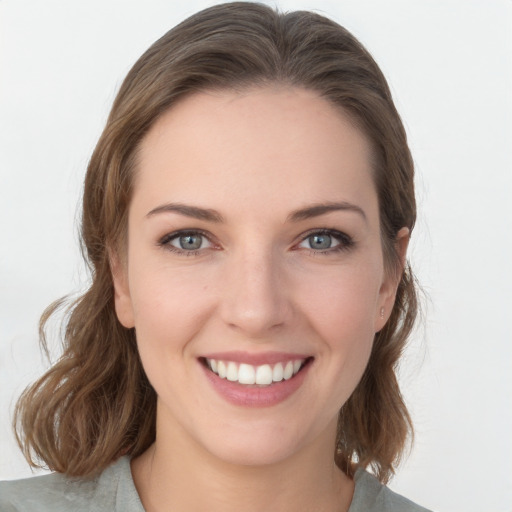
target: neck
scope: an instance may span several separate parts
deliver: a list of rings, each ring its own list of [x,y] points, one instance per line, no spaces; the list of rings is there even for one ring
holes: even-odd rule
[[[132,461],[132,471],[135,483],[146,512],[176,512],[202,510],[229,512],[233,511],[258,512],[265,510],[276,512],[300,511],[315,512],[348,511],[355,483],[337,468],[333,459],[334,433],[330,444],[324,436],[316,442],[284,460],[269,465],[238,465],[221,460],[183,436],[168,436],[161,434],[147,451]]]

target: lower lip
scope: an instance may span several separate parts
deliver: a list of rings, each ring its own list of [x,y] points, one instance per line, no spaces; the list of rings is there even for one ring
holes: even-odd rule
[[[253,407],[269,407],[283,402],[300,388],[311,365],[309,361],[298,373],[288,380],[277,382],[268,386],[258,387],[249,386],[223,379],[200,363],[203,370],[208,380],[218,394],[231,403],[238,406]]]

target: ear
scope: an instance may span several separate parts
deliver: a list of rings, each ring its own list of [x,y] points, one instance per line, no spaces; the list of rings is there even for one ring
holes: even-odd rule
[[[383,282],[380,289],[375,318],[375,332],[379,332],[384,327],[390,316],[394,305],[397,289],[401,279],[406,262],[406,256],[410,235],[410,231],[408,227],[403,227],[398,231],[395,243],[395,248],[398,258],[398,263],[397,267],[386,271]]]
[[[121,260],[117,252],[118,251],[109,250],[109,260],[112,276],[114,288],[114,297],[116,314],[120,323],[126,328],[134,328],[134,315],[128,280],[127,264]]]

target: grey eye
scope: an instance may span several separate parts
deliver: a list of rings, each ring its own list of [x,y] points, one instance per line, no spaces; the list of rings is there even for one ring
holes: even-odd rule
[[[320,232],[313,233],[303,239],[299,246],[300,247],[305,249],[321,251],[327,251],[327,250],[341,247],[341,240],[344,235],[340,233],[339,235],[326,232],[318,231]],[[348,241],[343,244],[345,245],[349,245]]]
[[[170,243],[174,246],[178,248],[186,251],[190,251],[197,250],[203,247],[204,240],[204,236],[200,234],[188,234],[177,237]]]
[[[327,234],[315,234],[308,237],[307,240],[310,248],[322,250],[331,248],[332,244],[332,237]]]

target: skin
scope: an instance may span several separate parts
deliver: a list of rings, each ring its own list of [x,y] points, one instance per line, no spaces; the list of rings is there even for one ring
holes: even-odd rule
[[[312,92],[296,88],[270,87],[238,92],[229,91],[197,93],[181,101],[158,120],[143,141],[129,214],[127,259],[113,258],[116,312],[123,326],[135,328],[143,366],[158,395],[157,438],[149,450],[131,463],[134,481],[147,511],[234,510],[313,511],[348,510],[355,484],[334,465],[333,451],[338,411],[358,384],[367,363],[375,333],[383,327],[393,306],[398,276],[385,271],[380,234],[377,196],[372,178],[370,146],[365,136],[338,110]],[[235,350],[250,354],[281,352],[308,355],[313,358],[300,388],[285,400],[269,407],[246,407],[229,403],[211,387],[200,360],[208,354]],[[173,203],[217,211],[222,220],[199,219],[161,206]],[[174,232],[200,230],[201,248],[186,254]],[[325,250],[312,248],[310,235],[321,230],[335,230],[344,236],[331,236],[331,246]],[[308,207],[335,203],[346,207],[292,220],[293,213]],[[405,259],[408,231],[403,227],[397,241],[400,257]]]

